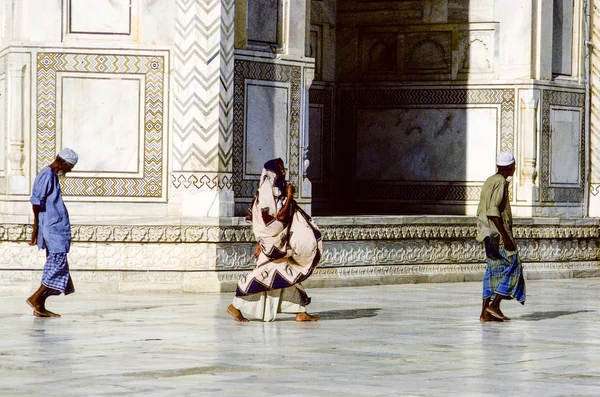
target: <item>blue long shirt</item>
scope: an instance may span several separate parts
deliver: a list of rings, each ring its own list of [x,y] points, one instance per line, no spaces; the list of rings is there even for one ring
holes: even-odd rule
[[[68,212],[62,198],[58,175],[48,166],[41,170],[34,181],[30,202],[34,205],[41,206],[38,218],[38,233],[37,242],[39,249],[47,248],[49,252],[56,253],[69,252],[71,240],[71,229]]]

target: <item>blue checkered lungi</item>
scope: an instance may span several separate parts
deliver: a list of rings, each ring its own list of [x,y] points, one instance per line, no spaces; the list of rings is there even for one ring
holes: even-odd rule
[[[522,304],[525,304],[526,294],[522,265],[517,254],[508,256],[503,246],[494,244],[488,237],[484,241],[487,265],[483,283],[483,291],[482,295],[483,299],[494,298],[497,293],[511,299],[515,299]]]
[[[69,269],[67,259],[67,253],[51,253],[47,251],[46,256],[46,262],[44,268],[42,280],[42,284],[47,287],[61,292],[67,295],[74,292],[74,287],[70,277]]]

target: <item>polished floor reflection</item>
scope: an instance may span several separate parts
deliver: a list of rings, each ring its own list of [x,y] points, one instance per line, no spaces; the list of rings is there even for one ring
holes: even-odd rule
[[[232,298],[230,294],[112,294],[80,291],[73,296],[50,298],[48,308],[64,315],[58,319],[34,318],[24,300],[30,291],[0,291],[2,325],[0,329],[0,396],[428,396],[600,396],[600,279],[533,280],[527,283],[528,300],[524,307],[514,302],[503,302],[503,311],[514,320],[503,323],[479,323],[480,283],[426,284],[309,290],[313,300],[310,311],[322,315],[322,320],[315,323],[296,323],[293,316],[284,316],[272,323],[235,323],[225,311]]]

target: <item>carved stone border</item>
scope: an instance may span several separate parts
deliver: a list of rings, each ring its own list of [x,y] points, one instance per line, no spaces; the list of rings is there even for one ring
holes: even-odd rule
[[[474,263],[472,264],[433,265],[404,265],[382,266],[365,266],[342,268],[317,268],[311,277],[305,282],[308,286],[312,283],[329,280],[340,280],[343,286],[343,280],[377,277],[391,277],[395,276],[416,277],[413,282],[444,281],[444,279],[429,278],[428,276],[458,276],[448,281],[467,281],[465,276],[469,276],[470,281],[482,280],[486,267],[485,263]],[[526,263],[524,272],[526,279],[529,279],[528,274],[535,272],[575,272],[574,276],[585,276],[588,272],[590,277],[597,277],[600,272],[600,265],[595,262],[581,262],[577,263],[567,262],[558,262],[556,263]],[[248,273],[244,271],[218,272],[218,279],[224,284],[235,283]],[[426,278],[418,280],[421,276]]]
[[[156,243],[198,243],[202,242],[221,243],[255,243],[250,225],[230,226],[198,226],[132,225],[72,225],[72,234],[74,242],[107,242],[122,243],[133,242]],[[370,225],[320,226],[324,241],[347,241],[444,240],[457,240],[474,239],[477,232],[477,225],[455,225],[414,224],[410,225]],[[600,227],[593,225],[572,226],[568,225],[518,225],[514,227],[514,238],[527,240],[548,239],[556,240],[573,239],[600,239]],[[31,224],[0,224],[0,241],[28,241],[31,235]]]

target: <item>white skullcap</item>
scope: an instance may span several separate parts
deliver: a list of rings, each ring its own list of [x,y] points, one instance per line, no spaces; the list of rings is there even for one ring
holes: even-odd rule
[[[58,156],[67,162],[75,166],[78,161],[78,156],[76,152],[69,148],[63,148],[58,154]]]
[[[516,161],[511,151],[503,151],[498,154],[497,158],[496,165],[501,166],[507,166],[512,164]]]

